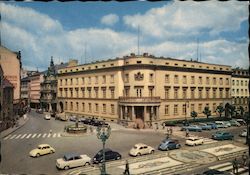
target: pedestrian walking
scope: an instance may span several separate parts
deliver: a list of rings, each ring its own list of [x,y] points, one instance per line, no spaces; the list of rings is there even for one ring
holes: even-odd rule
[[[170,135],[172,135],[173,131],[172,127],[170,127]]]
[[[123,174],[126,175],[130,175],[129,168],[129,164],[127,159],[126,161],[125,170]]]
[[[49,133],[52,134],[52,130],[50,129]]]
[[[162,129],[165,129],[165,125],[166,124],[162,123]]]
[[[247,157],[248,159],[246,152],[244,152],[242,156],[243,164],[242,162],[243,166],[245,166],[247,165]]]
[[[238,163],[236,158],[235,158],[232,163],[233,165],[233,174],[237,174],[236,175],[238,174]]]
[[[157,122],[156,124],[156,130],[158,130],[159,129],[158,124]]]
[[[190,130],[186,129],[186,137],[189,137],[189,131]]]

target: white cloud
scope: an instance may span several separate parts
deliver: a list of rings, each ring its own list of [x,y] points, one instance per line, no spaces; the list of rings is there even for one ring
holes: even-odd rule
[[[113,26],[115,24],[119,21],[119,16],[118,16],[115,14],[108,14],[110,15],[103,16],[101,19],[101,23],[109,26]]]
[[[148,11],[144,14],[127,15],[123,17],[123,20],[126,25],[132,28],[136,28],[139,24],[141,29],[144,34],[159,38],[164,37],[184,36],[196,35],[205,29],[210,30],[210,34],[218,34],[222,31],[234,31],[239,29],[242,21],[247,20],[248,16],[248,6],[246,2],[232,1],[223,2],[215,1],[198,2],[190,1],[180,2],[182,1],[176,1],[159,8],[154,8]]]

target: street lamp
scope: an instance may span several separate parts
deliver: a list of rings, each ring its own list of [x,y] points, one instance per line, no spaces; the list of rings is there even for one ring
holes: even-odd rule
[[[101,175],[107,175],[106,173],[105,158],[105,143],[106,141],[109,137],[111,133],[111,128],[110,126],[106,127],[99,127],[101,126],[97,127],[97,138],[101,140],[103,144],[103,150],[102,148],[103,158],[101,170]]]

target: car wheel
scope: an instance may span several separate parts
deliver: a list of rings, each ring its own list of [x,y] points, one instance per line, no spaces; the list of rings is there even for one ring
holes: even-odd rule
[[[178,143],[176,146],[176,149],[179,149],[181,147]]]
[[[136,157],[137,156],[141,156],[141,153],[137,153]]]
[[[53,149],[52,151],[51,149],[50,154],[54,153]]]
[[[37,152],[36,157],[39,157],[41,155],[38,153]]]
[[[196,144],[195,142],[193,146],[196,146]]]
[[[87,162],[83,165],[86,166],[90,165],[90,162]]]
[[[150,154],[153,154],[154,152],[154,150],[151,150]]]
[[[168,147],[164,150],[168,151],[170,149]]]
[[[67,170],[69,169],[69,166],[65,166],[64,169]]]

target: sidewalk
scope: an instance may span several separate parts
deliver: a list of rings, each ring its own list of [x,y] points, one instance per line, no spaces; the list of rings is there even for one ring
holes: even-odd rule
[[[12,133],[23,126],[29,119],[29,114],[26,114],[26,118],[25,116],[19,118],[18,121],[18,125],[16,125],[13,127],[11,127],[1,132],[0,137],[0,139],[2,139],[8,135]]]

